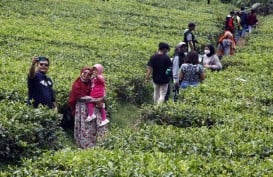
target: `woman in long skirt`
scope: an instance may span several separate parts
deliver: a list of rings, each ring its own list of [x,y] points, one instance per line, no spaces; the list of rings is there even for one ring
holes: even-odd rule
[[[100,112],[98,108],[95,109],[94,112],[97,118],[92,121],[88,122],[85,121],[87,117],[88,112],[87,109],[86,102],[91,101],[95,101],[90,99],[89,95],[91,90],[91,77],[92,69],[88,67],[84,67],[81,71],[80,77],[73,83],[71,92],[70,93],[68,104],[69,104],[71,108],[75,118],[74,133],[74,137],[77,145],[83,149],[92,147],[96,145],[97,139],[99,137],[103,137],[107,131],[107,127],[105,126],[99,127],[99,126],[101,122],[101,116]]]

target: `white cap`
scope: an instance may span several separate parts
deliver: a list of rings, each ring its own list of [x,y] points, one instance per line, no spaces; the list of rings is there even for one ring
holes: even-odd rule
[[[180,48],[182,46],[187,44],[184,42],[179,42],[177,46],[178,47]]]

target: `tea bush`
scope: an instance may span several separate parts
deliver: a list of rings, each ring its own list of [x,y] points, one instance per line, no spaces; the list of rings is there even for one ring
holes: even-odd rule
[[[50,149],[58,149],[62,147],[61,143],[64,135],[59,125],[61,118],[55,112],[46,110],[45,108],[34,109],[27,106],[18,102],[4,101],[0,101],[0,108],[1,115],[0,119],[1,121],[0,130],[0,157],[1,161],[19,161],[23,157],[30,157],[40,155],[44,151]]]
[[[36,160],[25,160],[23,166],[17,170],[10,168],[12,176],[23,176],[27,175],[34,176],[129,176],[199,176],[237,176],[249,176],[253,175],[262,176],[272,174],[272,150],[270,152],[272,137],[267,135],[267,130],[234,131],[238,128],[234,125],[230,127],[224,126],[218,126],[211,129],[204,127],[198,129],[194,128],[182,129],[169,126],[146,126],[133,130],[116,128],[103,144],[104,149],[100,148],[96,148],[84,151],[80,150],[79,151],[63,150],[53,154],[47,153]],[[262,137],[266,142],[261,141]]]
[[[0,51],[1,61],[0,108],[1,116],[0,133],[1,159],[23,159],[21,164],[0,169],[0,176],[269,176],[273,173],[272,162],[273,152],[271,131],[273,127],[272,83],[272,27],[272,16],[259,19],[260,25],[247,39],[248,45],[243,48],[238,48],[235,56],[223,58],[224,70],[220,72],[206,71],[206,80],[199,87],[182,90],[176,103],[170,101],[166,104],[158,106],[146,104],[141,106],[140,124],[133,128],[125,128],[112,127],[107,136],[96,148],[87,150],[73,150],[69,148],[54,152],[48,151],[41,156],[36,156],[48,149],[58,149],[63,136],[58,125],[60,121],[56,113],[41,108],[36,110],[25,106],[26,88],[26,75],[32,55],[47,55],[51,59],[50,74],[54,82],[60,109],[65,108],[68,95],[73,80],[79,75],[79,71],[83,66],[101,62],[105,67],[105,74],[107,81],[107,99],[111,112],[119,101],[126,104],[131,103],[139,105],[152,98],[152,85],[144,85],[142,81],[145,74],[145,66],[150,56],[155,52],[160,41],[167,41],[174,47],[182,38],[182,32],[190,20],[197,23],[196,34],[200,43],[199,51],[204,44],[214,42],[222,26],[222,21],[233,7],[215,0],[208,6],[205,1],[152,0],[106,1],[51,1],[0,1],[1,28]],[[35,158],[20,158],[33,156]]]
[[[197,106],[193,107],[191,105],[189,106],[182,103],[175,104],[171,102],[167,104],[166,105],[154,106],[144,106],[142,112],[141,117],[144,121],[148,121],[150,120],[156,123],[161,124],[169,124],[174,125],[180,127],[194,127],[207,126],[211,126],[217,122],[215,121],[220,121],[222,116],[222,120],[226,116],[221,114],[218,109],[209,109],[206,107]]]

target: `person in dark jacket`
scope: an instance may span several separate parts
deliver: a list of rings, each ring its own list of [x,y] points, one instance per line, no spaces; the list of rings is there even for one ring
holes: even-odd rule
[[[252,31],[252,29],[257,23],[258,22],[256,14],[254,10],[250,10],[252,11],[249,13],[247,21],[248,25],[248,30],[250,34]]]
[[[245,37],[245,32],[246,34],[248,27],[248,23],[247,25],[248,21],[247,23],[248,16],[245,10],[245,7],[241,7],[240,16],[240,21],[242,29],[241,36],[241,37]]]
[[[53,83],[52,81],[46,74],[49,68],[49,59],[45,57],[37,57],[32,59],[32,63],[29,71],[28,78],[28,104],[32,105],[36,108],[40,105],[46,106],[51,109],[57,109],[57,107],[55,95],[53,88]]]

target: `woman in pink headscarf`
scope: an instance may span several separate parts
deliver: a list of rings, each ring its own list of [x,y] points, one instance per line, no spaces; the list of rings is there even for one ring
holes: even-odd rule
[[[86,104],[87,102],[92,101],[89,95],[91,91],[92,87],[91,76],[93,71],[92,68],[86,67],[81,70],[80,75],[74,82],[72,86],[72,89],[70,93],[68,103],[72,110],[72,112],[75,118],[74,129],[74,137],[77,144],[82,148],[88,148],[92,147],[96,145],[97,137],[103,137],[107,130],[107,127],[103,126],[99,127],[98,125],[100,125],[102,120],[101,115],[99,109],[94,109],[95,114],[96,112],[97,117],[96,121],[92,121],[88,122],[85,121],[87,117],[88,113],[88,110]]]

